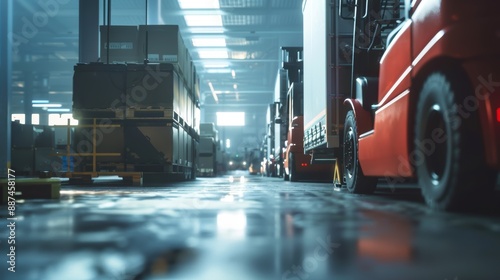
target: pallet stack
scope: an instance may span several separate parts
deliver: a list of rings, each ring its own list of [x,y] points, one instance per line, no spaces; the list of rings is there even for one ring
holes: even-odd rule
[[[74,69],[73,88],[73,117],[79,120],[79,126],[75,131],[75,139],[73,147],[77,154],[97,153],[96,160],[89,156],[80,156],[80,163],[74,168],[79,171],[117,171],[150,172],[179,175],[185,179],[195,177],[196,151],[199,139],[199,82],[191,58],[179,32],[178,26],[171,25],[135,27],[110,26],[109,45],[106,41],[108,27],[101,27],[101,55],[105,63],[109,51],[109,64],[103,63],[77,64]],[[144,63],[146,57],[150,60]]]

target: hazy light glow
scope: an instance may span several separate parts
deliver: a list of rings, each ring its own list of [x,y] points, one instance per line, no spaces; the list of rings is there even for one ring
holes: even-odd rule
[[[233,79],[236,77],[236,73],[234,69],[232,70],[231,71],[231,72]]]
[[[178,0],[179,6],[183,9],[218,9],[220,8],[219,1],[220,0]]]
[[[218,112],[216,113],[217,121],[217,125],[220,126],[244,126],[245,124],[245,113],[243,112]]]
[[[224,38],[193,38],[192,40],[193,46],[198,47],[226,47],[226,39]]]
[[[227,51],[217,50],[199,50],[201,51],[198,51],[200,59],[227,59],[228,57],[228,53]]]
[[[222,19],[221,15],[186,15],[184,16],[187,26],[192,27],[221,27],[222,25]]]

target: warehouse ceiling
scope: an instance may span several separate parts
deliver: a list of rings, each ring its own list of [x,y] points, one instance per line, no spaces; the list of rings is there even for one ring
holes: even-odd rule
[[[249,111],[258,116],[264,115],[268,104],[274,101],[274,86],[281,55],[280,46],[302,46],[302,27],[301,0],[148,0],[148,24],[179,24],[186,45],[191,53],[201,80],[201,100],[202,110],[212,111],[221,110],[236,110]],[[15,50],[13,73],[14,84],[13,113],[21,113],[31,106],[29,99],[40,99],[62,104],[60,108],[48,108],[55,112],[59,109],[71,108],[73,66],[78,60],[78,0],[55,0],[58,8],[46,11],[39,3],[48,1],[17,0],[14,7],[14,42],[17,46]],[[111,22],[115,25],[139,25],[145,22],[146,0],[113,0]],[[33,113],[47,108],[33,108]],[[101,9],[101,24],[103,22]]]

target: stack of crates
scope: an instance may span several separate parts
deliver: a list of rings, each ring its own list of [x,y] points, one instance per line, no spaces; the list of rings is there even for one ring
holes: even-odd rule
[[[77,64],[74,69],[73,100],[73,115],[81,124],[77,130],[74,148],[78,151],[78,142],[93,140],[93,122],[97,123],[95,143],[97,153],[111,153],[120,155],[97,156],[97,171],[121,171],[175,173],[182,173],[187,178],[194,177],[195,159],[199,136],[199,84],[194,65],[181,37],[178,26],[172,25],[150,25],[136,27],[110,26],[110,49],[107,50],[107,26],[101,28],[101,58],[109,52],[110,64],[99,63]],[[80,168],[80,171],[89,171],[92,167],[88,158]]]
[[[200,135],[198,155],[198,176],[206,176],[211,177],[217,175],[217,160],[218,132],[216,128],[214,123],[200,123]]]

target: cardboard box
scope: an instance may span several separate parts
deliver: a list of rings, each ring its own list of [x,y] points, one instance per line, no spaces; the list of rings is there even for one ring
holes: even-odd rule
[[[138,45],[139,47],[138,31],[137,26],[110,26],[109,46],[110,44],[109,53],[109,63],[124,62],[142,62],[144,58],[139,56]],[[101,62],[107,63],[107,36],[108,26],[100,26],[100,52]]]
[[[184,68],[184,60],[186,49],[179,30],[179,26],[175,25],[139,25],[139,56],[145,58],[146,56],[146,45],[147,47],[147,56],[150,62],[155,62],[178,63],[182,71]],[[146,32],[148,39],[146,42]]]

